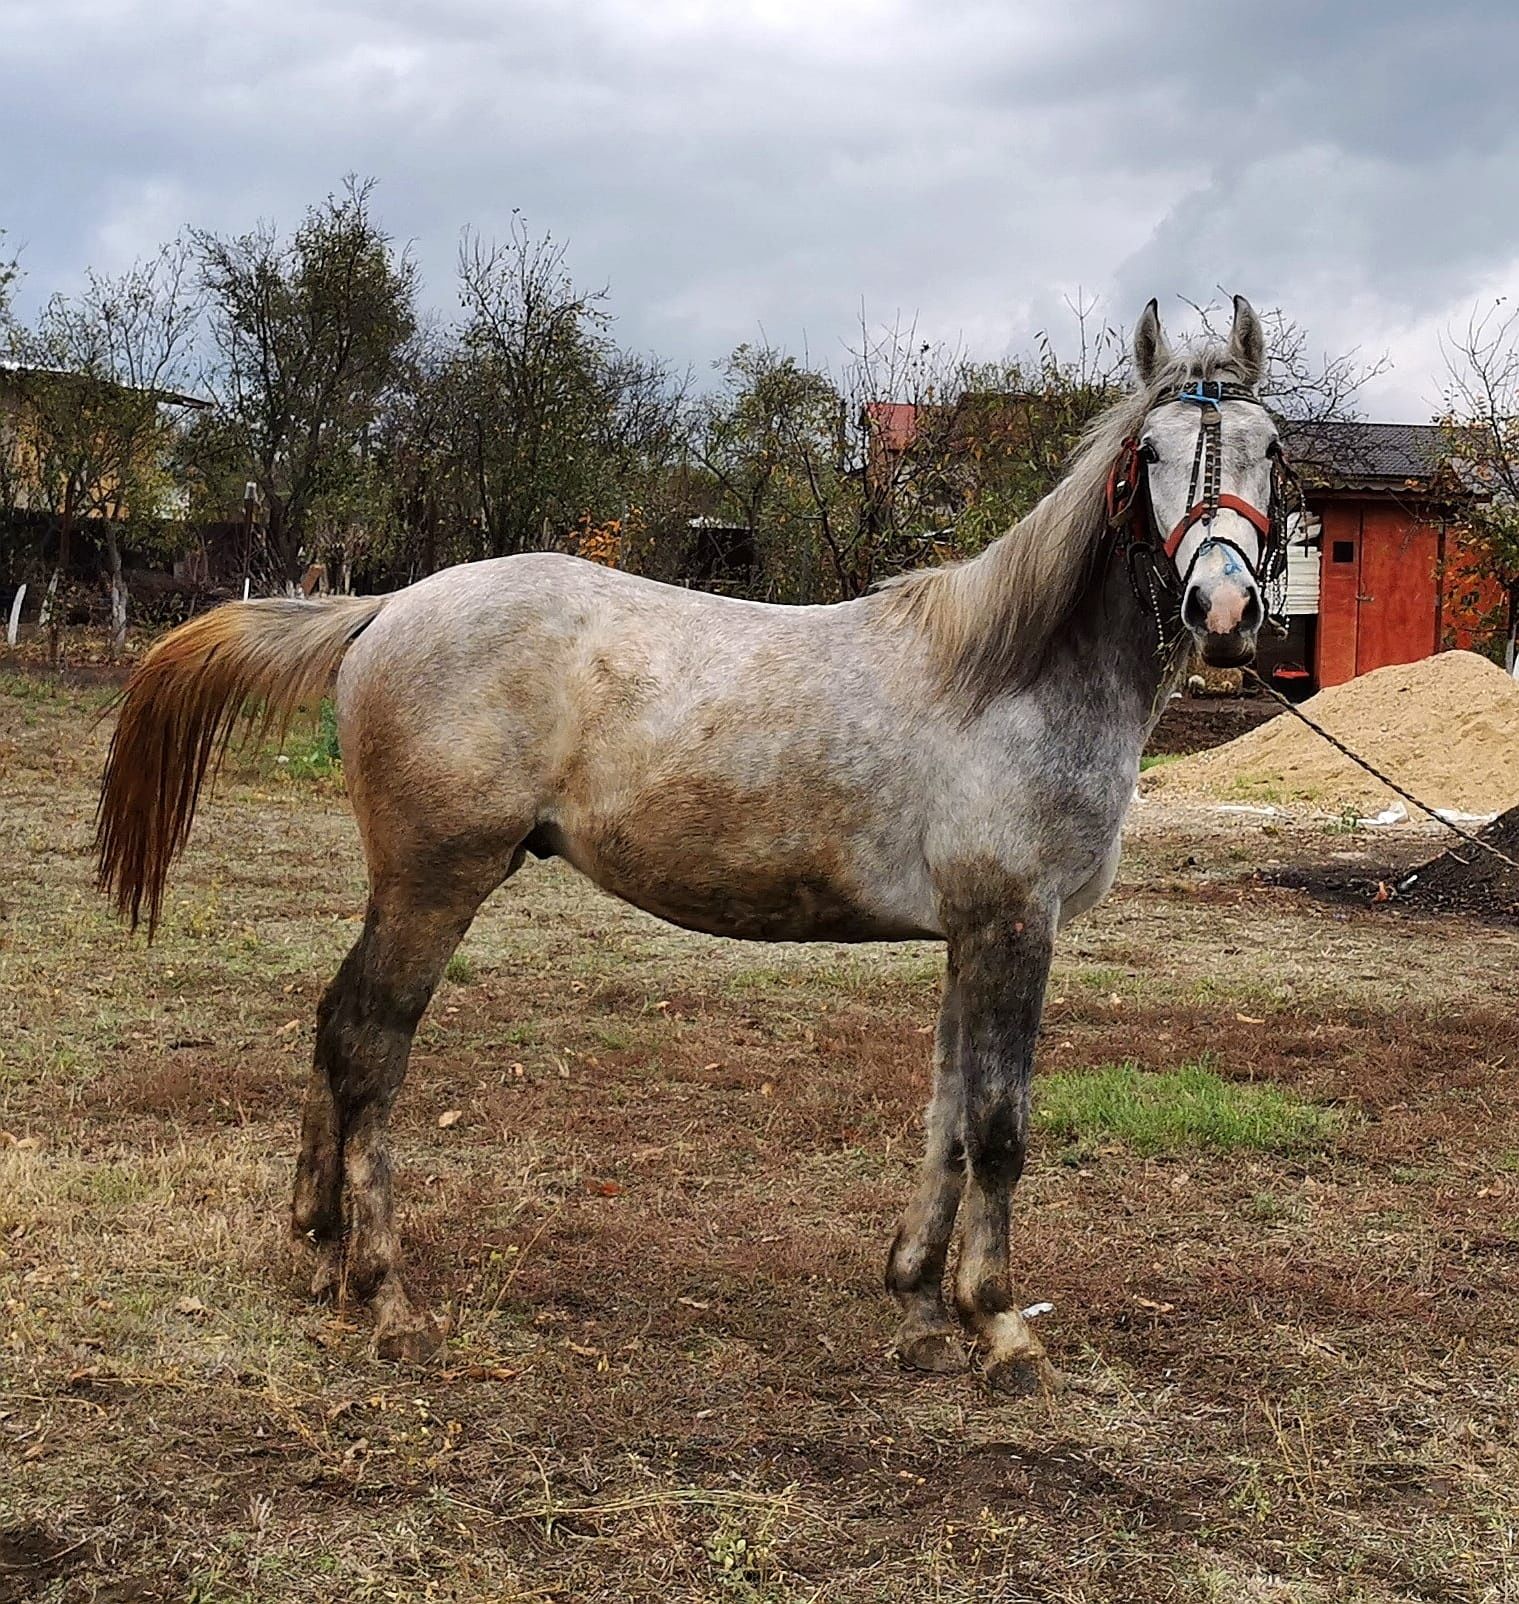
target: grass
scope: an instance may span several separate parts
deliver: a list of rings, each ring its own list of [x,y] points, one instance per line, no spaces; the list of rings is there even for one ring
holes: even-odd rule
[[[1049,1075],[1039,1083],[1038,1119],[1054,1136],[1089,1147],[1116,1141],[1143,1157],[1198,1152],[1227,1153],[1245,1151],[1292,1153],[1323,1146],[1341,1126],[1338,1112],[1316,1106],[1279,1087],[1223,1080],[1204,1060],[1184,1064],[1173,1070],[1152,1073],[1132,1061]]]
[[[391,1128],[402,1235],[414,1288],[454,1324],[440,1365],[400,1372],[373,1359],[364,1310],[315,1306],[290,1288],[283,1235],[316,1002],[358,930],[366,880],[329,743],[307,766],[249,753],[205,804],[151,949],[112,921],[89,883],[93,796],[107,735],[93,698],[18,675],[0,699],[0,1604],[564,1601],[580,1604],[1056,1604],[1376,1604],[1519,1599],[1519,1377],[1513,1217],[1519,1154],[1519,1029],[1506,1009],[1519,943],[1491,928],[1324,916],[1248,881],[1249,863],[1178,890],[1176,859],[1242,841],[1237,821],[1203,836],[1147,807],[1113,898],[1062,935],[1035,1079],[1042,1120],[1013,1208],[1014,1295],[1055,1304],[1038,1329],[1073,1384],[1057,1402],[992,1396],[978,1379],[905,1376],[885,1357],[896,1320],[880,1265],[918,1166],[943,950],[930,944],[755,948],[675,931],[595,892],[560,865],[533,863],[486,905],[424,1022]],[[1269,850],[1326,849],[1318,825],[1287,820]],[[1102,1161],[1061,1163],[1050,1114]]]
[[[1146,754],[1140,757],[1139,769],[1142,774],[1158,767],[1176,761],[1185,754],[1173,753],[1160,753],[1156,754]]]
[[[337,779],[341,774],[341,756],[335,709],[331,700],[324,697],[314,721],[295,724],[274,762],[291,779],[323,781]]]

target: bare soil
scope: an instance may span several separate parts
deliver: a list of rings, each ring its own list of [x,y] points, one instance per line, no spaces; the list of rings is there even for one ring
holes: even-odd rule
[[[1278,704],[1261,695],[1213,696],[1198,697],[1184,694],[1170,701],[1156,726],[1146,749],[1150,755],[1186,755],[1223,745],[1279,716],[1282,710]]]
[[[1269,877],[1273,884],[1297,888],[1324,899],[1377,908],[1437,915],[1457,914],[1519,930],[1519,827],[1519,809],[1515,807],[1475,833],[1476,839],[1504,856],[1498,857],[1472,842],[1449,835],[1442,837],[1448,844],[1436,854],[1421,853],[1416,843],[1405,841],[1383,851],[1373,837],[1360,855],[1342,853],[1329,863],[1311,862],[1273,871]]]
[[[404,1228],[417,1283],[454,1326],[439,1366],[402,1372],[374,1360],[363,1310],[312,1307],[288,1289],[282,1252],[288,1181],[316,998],[356,932],[363,870],[341,795],[291,778],[267,755],[245,761],[202,815],[154,948],[128,938],[93,895],[89,846],[104,693],[0,682],[0,1601],[524,1600],[870,1604],[1104,1600],[1475,1604],[1519,1598],[1519,1030],[1514,1011],[1519,934],[1466,919],[1325,903],[1256,875],[1347,849],[1316,825],[1143,802],[1115,895],[1063,939],[1041,1046],[1045,1064],[1175,1066],[1205,1056],[1222,1076],[1277,1084],[1344,1113],[1334,1140],[1291,1161],[1243,1153],[1140,1158],[1116,1145],[1038,1149],[1017,1196],[1015,1249],[1026,1297],[1055,1303],[1040,1329],[1072,1383],[1059,1399],[1005,1400],[968,1378],[920,1380],[886,1360],[893,1322],[880,1268],[917,1161],[940,954],[933,946],[767,948],[687,936],[609,901],[554,864],[527,868],[484,911],[424,1025],[393,1132]]]

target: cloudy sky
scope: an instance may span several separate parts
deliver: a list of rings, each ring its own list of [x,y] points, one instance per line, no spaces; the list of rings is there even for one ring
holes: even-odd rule
[[[577,278],[610,285],[622,340],[700,367],[755,333],[830,357],[860,318],[916,317],[920,329],[991,357],[1025,348],[1041,326],[1068,333],[1064,302],[1081,291],[1126,326],[1152,293],[1173,325],[1186,323],[1182,302],[1237,289],[1302,321],[1322,348],[1391,355],[1395,367],[1362,396],[1369,416],[1426,418],[1440,391],[1439,337],[1481,301],[1519,291],[1519,8],[1511,2],[1164,0],[345,0],[0,0],[0,224],[27,273],[23,305],[76,282],[84,265],[119,270],[186,224],[235,231],[264,216],[286,224],[351,170],[379,178],[378,210],[396,237],[413,242],[432,302],[446,310],[460,229],[503,232],[513,209],[567,242]]]

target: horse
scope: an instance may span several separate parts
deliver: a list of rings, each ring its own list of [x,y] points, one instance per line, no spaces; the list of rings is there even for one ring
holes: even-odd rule
[[[1019,1306],[1010,1266],[1010,1202],[1026,1160],[1035,1043],[1057,929],[1102,899],[1113,882],[1142,747],[1194,644],[1213,664],[1252,658],[1280,527],[1276,425],[1256,394],[1265,359],[1262,323],[1241,296],[1227,342],[1171,351],[1152,299],[1135,326],[1132,387],[1094,423],[1061,483],[1007,533],[969,561],[910,573],[857,600],[788,607],[686,590],[556,553],[531,553],[455,566],[386,596],[232,601],[170,632],[146,654],[127,683],[103,775],[97,826],[99,884],[133,925],[159,922],[168,868],[185,844],[201,791],[245,717],[287,718],[333,681],[345,779],[368,867],[363,928],[320,1001],[289,1224],[301,1281],[318,1298],[350,1293],[370,1302],[380,1357],[420,1361],[441,1343],[440,1326],[406,1290],[385,1136],[417,1026],[450,957],[485,899],[531,856],[562,858],[601,888],[677,926],[756,941],[940,941],[948,950],[921,1175],[889,1251],[885,1281],[901,1312],[893,1350],[903,1366],[939,1374],[966,1370],[970,1336],[992,1386],[1023,1391],[1060,1380]],[[950,1303],[944,1281],[957,1214],[964,1227]]]

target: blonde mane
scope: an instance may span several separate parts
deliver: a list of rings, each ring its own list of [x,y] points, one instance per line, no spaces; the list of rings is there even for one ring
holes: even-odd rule
[[[1097,574],[1106,531],[1106,489],[1109,472],[1123,445],[1153,407],[1194,378],[1247,383],[1254,379],[1227,346],[1212,345],[1171,355],[1146,384],[1133,389],[1095,419],[1083,437],[1064,479],[1013,527],[973,559],[937,568],[917,571],[888,581],[879,594],[888,616],[917,626],[927,637],[947,687],[975,711],[997,695],[1024,687],[1037,677],[1055,637],[1064,629]]]

